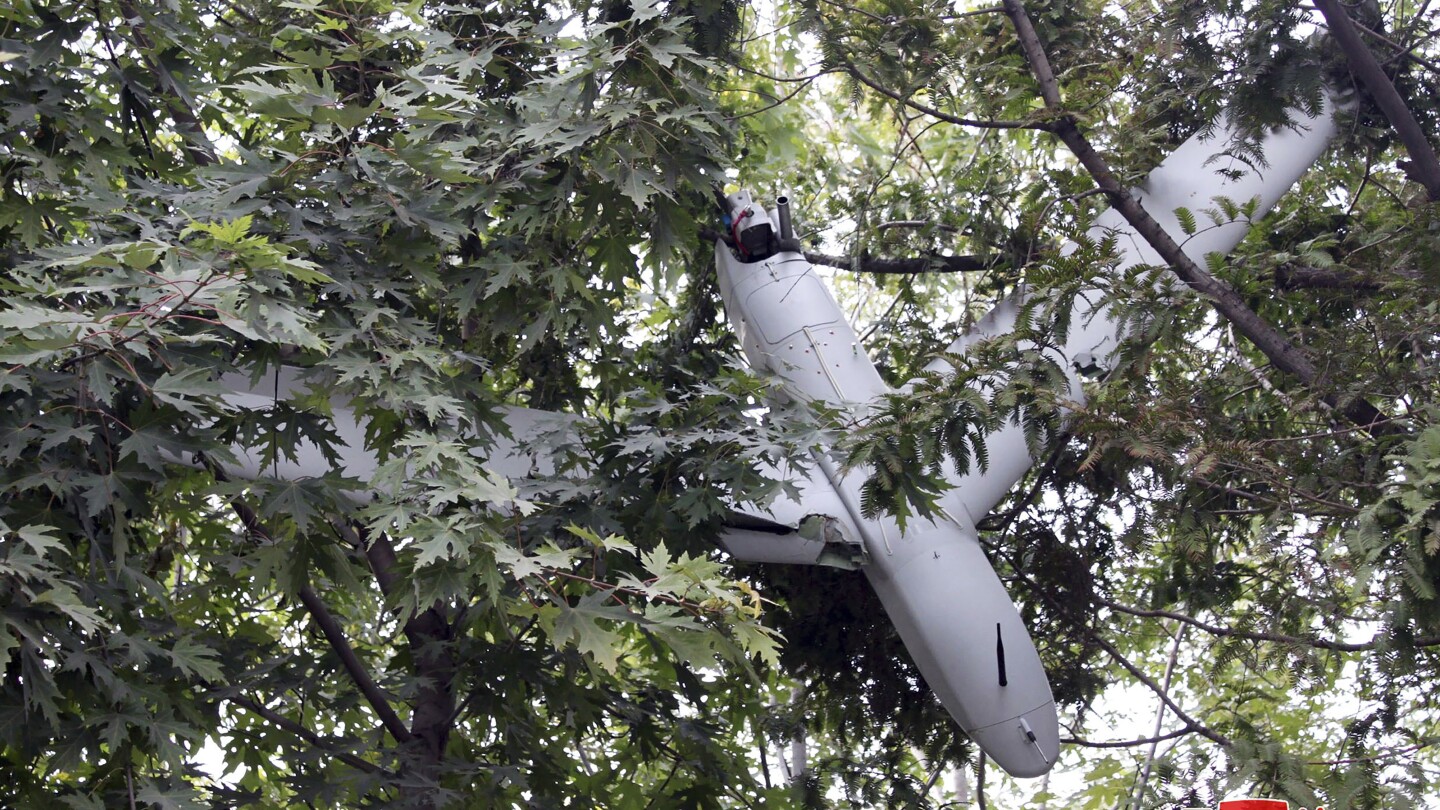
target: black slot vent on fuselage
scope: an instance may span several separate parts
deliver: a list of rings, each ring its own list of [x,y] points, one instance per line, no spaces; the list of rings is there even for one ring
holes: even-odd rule
[[[1001,687],[1008,687],[1008,680],[1006,670],[1005,653],[1001,628],[1001,624],[996,622],[996,650],[998,670],[998,680]]]

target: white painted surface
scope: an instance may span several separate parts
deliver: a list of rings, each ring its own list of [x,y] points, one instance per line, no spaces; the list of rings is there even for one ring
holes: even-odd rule
[[[1159,165],[1133,193],[1152,217],[1179,243],[1187,256],[1204,268],[1209,253],[1229,254],[1251,229],[1249,219],[1214,224],[1205,210],[1218,208],[1215,200],[1223,195],[1239,206],[1255,199],[1254,219],[1263,216],[1324,153],[1336,131],[1335,106],[1327,101],[1327,106],[1314,118],[1292,109],[1295,126],[1271,132],[1261,140],[1267,166],[1251,165],[1226,153],[1236,132],[1227,120],[1187,140]],[[968,514],[977,521],[997,505],[1033,464],[1020,427],[1009,425],[985,439],[991,465],[983,472],[976,470],[956,479]],[[1061,368],[1070,370],[1070,397],[1079,404],[1086,400],[1080,379],[1073,366],[1075,358],[1088,354],[1106,368],[1114,367],[1111,358],[1119,343],[1118,326],[1096,292],[1090,296],[1095,303],[1076,312],[1065,344],[1052,354]],[[1087,234],[1097,241],[1112,233],[1118,238],[1119,270],[1145,265],[1165,264],[1115,209],[1110,209],[1098,216]],[[1025,293],[1024,288],[1000,303],[969,332],[947,348],[947,354],[961,354],[979,341],[1011,331]],[[1197,233],[1186,236],[1175,211],[1186,208],[1196,217]],[[948,371],[951,366],[941,357],[926,366],[929,371]]]
[[[962,520],[912,521],[904,533],[888,515],[869,521],[861,515],[859,491],[865,472],[845,477],[822,451],[815,458],[824,478],[805,482],[811,490],[820,490],[822,481],[830,485],[834,496],[807,495],[801,510],[833,509],[828,514],[862,539],[870,561],[863,569],[923,677],[958,724],[1006,771],[1021,778],[1047,773],[1059,755],[1058,720],[1045,672],[1023,622],[984,554],[962,502],[951,496],[952,513]],[[796,395],[862,414],[871,400],[889,391],[827,288],[801,254],[784,252],[756,262],[742,262],[722,243],[716,243],[716,264],[727,315],[753,368],[779,376]],[[786,522],[786,515],[774,514],[776,522]],[[796,509],[782,502],[779,511]]]
[[[870,361],[857,336],[826,285],[816,274],[812,265],[798,253],[783,252],[757,262],[743,263],[721,244],[715,252],[720,286],[727,316],[740,339],[745,356],[755,370],[780,376],[800,397],[858,409],[889,390]]]
[[[329,404],[331,418],[327,420],[337,435],[333,446],[340,460],[332,464],[317,445],[305,439],[293,446],[294,459],[281,456],[271,464],[262,464],[259,451],[237,444],[230,446],[238,463],[222,465],[227,473],[238,478],[289,480],[318,477],[337,472],[363,486],[355,491],[358,500],[366,500],[379,462],[378,454],[367,446],[364,426],[345,397],[332,397]],[[555,470],[550,454],[543,452],[543,437],[565,435],[578,420],[572,415],[513,407],[500,409],[509,435],[495,434],[488,445],[471,451],[490,471],[516,480],[534,474],[550,474]],[[282,365],[269,369],[256,381],[249,372],[233,372],[222,375],[218,383],[231,391],[223,397],[232,406],[254,411],[267,411],[305,395],[309,389],[304,370]]]

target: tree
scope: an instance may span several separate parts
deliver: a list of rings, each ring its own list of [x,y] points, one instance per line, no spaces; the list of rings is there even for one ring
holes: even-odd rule
[[[965,418],[981,424],[1050,408],[1052,430],[1060,430],[1058,372],[1030,347],[1052,343],[1078,290],[1099,288],[1131,313],[1136,330],[1129,360],[1069,421],[1070,444],[1049,444],[1036,480],[995,520],[997,557],[1008,562],[1055,660],[1058,692],[1086,708],[1117,671],[1160,694],[1159,742],[1189,737],[1158,763],[1163,786],[1153,785],[1154,744],[1123,771],[1115,760],[1096,760],[1091,799],[1205,803],[1226,789],[1249,784],[1310,804],[1364,806],[1422,796],[1430,717],[1410,678],[1429,667],[1431,576],[1418,516],[1428,509],[1423,487],[1426,380],[1408,343],[1393,331],[1415,315],[1397,291],[1420,281],[1408,258],[1429,250],[1427,206],[1410,191],[1392,192],[1395,165],[1384,169],[1389,136],[1367,90],[1354,101],[1361,137],[1341,145],[1336,165],[1307,181],[1297,200],[1259,229],[1240,257],[1196,267],[1145,227],[1146,214],[1125,192],[1135,176],[1114,166],[1153,164],[1152,151],[1207,125],[1223,104],[1254,128],[1280,123],[1285,107],[1314,108],[1326,86],[1348,91],[1356,49],[1298,37],[1305,8],[1266,3],[1252,9],[1031,7],[1012,2],[956,20],[894,5],[865,14],[823,2],[813,16],[829,64],[875,95],[901,121],[888,165],[904,166],[871,215],[878,221],[924,221],[956,229],[948,247],[957,252],[985,250],[994,238],[965,239],[980,216],[932,191],[930,217],[917,212],[912,188],[937,175],[915,133],[943,125],[988,131],[982,138],[1055,136],[1079,164],[1078,171],[1051,170],[1028,187],[1055,189],[1036,202],[1016,194],[996,218],[1038,242],[1049,232],[1080,243],[1075,254],[1046,257],[1024,277],[1033,290],[1023,332],[997,345],[956,378],[929,380],[897,406],[856,449],[866,459],[892,448],[914,448],[915,456],[890,468],[923,471]],[[1167,273],[1131,278],[1105,272],[1104,248],[1079,233],[1099,196],[1115,206],[1172,264]],[[1318,694],[1357,694],[1363,709],[1345,723],[1315,723]],[[1416,120],[1434,115],[1404,73],[1384,79]],[[1011,381],[987,394],[991,413],[976,413],[973,391],[1000,368],[1011,369]],[[1369,253],[1393,236],[1401,252],[1368,265]],[[1216,200],[1216,222],[1242,216],[1238,201]],[[1368,21],[1372,35],[1386,23],[1403,30],[1419,23],[1403,18]],[[1359,282],[1379,267],[1398,287]],[[1204,297],[1181,296],[1165,279],[1181,280]],[[1389,195],[1379,207],[1365,202],[1365,192]],[[1236,153],[1264,162],[1242,141]],[[1317,290],[1319,279],[1350,280]]]
[[[715,731],[758,710],[750,653],[770,655],[772,635],[757,622],[758,596],[685,547],[730,479],[754,492],[753,431],[696,432],[695,422],[739,413],[726,397],[750,387],[710,352],[688,367],[679,361],[710,340],[708,318],[665,332],[678,314],[638,304],[684,277],[693,246],[691,211],[723,151],[718,116],[696,49],[733,22],[737,10],[610,6],[583,9],[583,36],[569,32],[558,8],[322,3],[150,8],[124,2],[27,4],[7,13],[5,496],[6,805],[61,801],[76,806],[240,804],[504,804],[582,796],[603,807],[660,796],[712,805],[754,787],[739,743]],[[595,483],[562,496],[537,483],[522,496],[467,452],[499,425],[493,406],[511,400],[605,416],[572,455],[597,457]],[[373,481],[316,480],[286,485],[230,480],[218,471],[237,440],[271,464],[305,438],[331,446],[327,401],[345,395],[366,415],[386,464]],[[220,399],[215,372],[283,363],[312,370],[315,390],[292,410],[246,415]],[[222,767],[198,768],[205,742],[224,749]],[[733,690],[740,702],[706,709],[705,695]],[[714,680],[701,679],[716,657],[730,662]]]
[[[850,573],[731,565],[711,543],[730,502],[763,502],[785,485],[755,471],[837,435],[829,415],[796,409],[754,416],[767,384],[736,364],[710,270],[711,188],[735,175],[756,190],[792,184],[817,262],[829,256],[888,376],[906,381],[968,320],[1024,279],[1031,292],[1023,331],[983,346],[954,377],[928,376],[850,439],[855,461],[910,447],[891,506],[935,486],[923,473],[949,449],[936,432],[1027,419],[1042,463],[986,526],[994,557],[1035,631],[1075,737],[1055,788],[1076,804],[1200,805],[1236,787],[1346,808],[1416,805],[1433,784],[1433,716],[1425,692],[1440,641],[1436,600],[1435,239],[1421,142],[1437,121],[1429,6],[1345,11],[1357,37],[1333,46],[1302,4],[1019,4],[956,11],[896,0],[747,7],[727,2],[440,4],[361,0],[172,4],[30,0],[3,13],[0,383],[0,649],[7,806],[754,806],[942,803],[941,772],[978,758],[929,695],[862,582]],[[1229,107],[1251,131],[1283,123],[1285,108],[1313,106],[1328,86],[1353,99],[1352,125],[1328,158],[1230,259],[1116,278],[1083,226],[1181,140]],[[1136,325],[1123,365],[1068,411],[1059,375],[1027,346],[1050,339],[1079,289],[1100,287]],[[247,481],[224,473],[237,442],[268,467],[304,442],[333,447],[340,400],[364,415],[381,464],[370,480]],[[556,467],[513,481],[489,472],[485,451],[514,403],[583,417],[545,446]],[[233,409],[216,376],[305,368],[305,390],[270,413]],[[1105,739],[1113,685],[1166,701],[1153,742]],[[809,769],[790,786],[773,776],[777,746],[799,733],[810,739]],[[1369,53],[1412,121],[1393,136],[1394,100],[1355,59]],[[1214,218],[1241,217],[1244,201],[1215,201]]]

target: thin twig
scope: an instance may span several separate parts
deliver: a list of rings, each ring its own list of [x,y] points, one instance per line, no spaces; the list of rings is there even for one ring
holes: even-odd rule
[[[1136,608],[1097,596],[1097,603],[1118,612],[1141,618],[1163,618],[1175,620],[1215,636],[1276,643],[1342,652],[1361,652],[1375,649],[1383,642],[1378,637],[1367,642],[1352,643],[1323,639],[1315,639],[1277,633],[1246,631],[1212,625],[1190,616],[1173,611]],[[1411,645],[1417,648],[1440,646],[1440,636],[1416,638]]]
[[[914,101],[912,97],[903,95],[884,86],[869,76],[852,62],[846,60],[846,71],[857,80],[874,90],[906,106],[952,124],[987,129],[1032,129],[1045,130],[1048,126],[1042,122],[970,119],[943,112],[933,107]]]
[[[1226,737],[1202,724],[1178,706],[1165,689],[1142,671],[1098,632],[1080,618],[1067,606],[1057,601],[1032,578],[1025,573],[1017,561],[1011,555],[1005,554],[1016,578],[1047,602],[1056,610],[1070,617],[1077,629],[1089,637],[1117,663],[1141,683],[1157,695],[1162,702],[1187,728],[1228,749],[1232,747],[1232,742]]]
[[[952,233],[958,232],[958,228],[951,225],[933,222],[929,220],[896,220],[882,223],[874,227],[876,231],[882,231],[896,229],[916,229],[931,228]]]
[[[1305,764],[1320,766],[1332,766],[1371,762],[1394,758],[1416,752],[1440,743],[1439,739],[1425,742],[1365,757],[1320,761],[1310,761]]]
[[[1166,691],[1162,687],[1130,661],[1097,632],[1082,626],[1083,630],[1109,655],[1136,679],[1156,694],[1165,706],[1188,727],[1193,727],[1195,732],[1228,749],[1233,747],[1232,742],[1226,737],[1200,723],[1179,707]]]
[[[1387,62],[1400,58],[1406,58],[1432,71],[1440,72],[1440,66],[1434,62],[1417,55],[1413,52],[1425,43],[1421,42],[1411,46],[1407,46],[1366,26],[1352,20],[1352,24],[1362,33],[1396,49],[1393,55],[1387,58]]]
[[[976,771],[976,796],[977,810],[986,810],[987,806],[985,795],[985,773],[987,756],[982,749],[978,757]]]
[[[1131,740],[1113,741],[1095,741],[1072,737],[1060,739],[1063,744],[1099,749],[1138,747],[1175,739],[1195,732],[1196,729],[1186,726],[1177,730],[1156,736]]]
[[[796,96],[808,89],[813,80],[808,80],[799,84],[789,93],[783,97],[774,99],[771,103],[759,108],[747,111],[731,116],[727,116],[727,120],[736,121],[751,116],[758,115],[783,105],[791,100]]]
[[[308,728],[269,709],[262,704],[239,695],[227,698],[229,702],[237,705],[269,722],[273,725],[302,739],[319,749],[334,756],[341,761],[357,769],[370,774],[392,775],[385,769],[348,752],[336,750],[336,741],[327,740]]]
[[[141,26],[143,19],[138,8],[132,0],[121,0],[120,5],[140,59],[159,85],[158,89],[167,101],[167,105],[181,135],[186,142],[185,150],[199,166],[210,166],[218,161],[215,148],[204,131],[204,126],[196,112],[185,98],[183,90],[168,69],[161,63],[154,60],[150,55],[154,48]]]
[[[1141,810],[1143,796],[1153,769],[1154,761],[1158,753],[1159,739],[1164,720],[1165,708],[1162,704],[1157,710],[1152,741],[1142,771],[1139,775],[1133,795],[1132,806],[1135,810]],[[1183,624],[1174,636],[1168,658],[1162,687],[1168,692],[1171,687],[1179,653],[1187,628]]]
[[[939,18],[948,21],[970,17],[996,13],[1004,13],[1004,8],[1000,6],[994,6],[951,15],[944,15]]]
[[[740,71],[775,82],[786,83],[809,83],[822,76],[834,73],[841,72],[840,68],[823,69],[808,75],[796,77],[783,77],[774,75],[730,61],[729,65]]]
[[[887,18],[849,5],[835,0],[821,0],[827,4],[834,6],[848,12],[866,17],[874,21],[892,25],[893,20]]]
[[[840,256],[807,251],[802,254],[809,263],[856,272],[881,275],[915,275],[927,273],[962,273],[994,269],[1006,265],[1007,261],[1000,256],[986,258],[970,255],[944,256],[926,256],[906,258],[887,258],[864,255],[858,257]],[[697,233],[701,239],[708,242],[722,241],[729,242],[728,236],[710,228],[700,228]]]

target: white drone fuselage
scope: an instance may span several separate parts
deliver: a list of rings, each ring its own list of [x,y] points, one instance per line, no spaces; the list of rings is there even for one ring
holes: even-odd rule
[[[1014,776],[1037,777],[1051,769],[1060,752],[1057,713],[1041,661],[1021,619],[981,548],[975,526],[1034,464],[1020,427],[1008,426],[986,437],[989,465],[954,477],[937,520],[910,519],[903,533],[892,517],[864,518],[858,493],[865,471],[843,474],[825,447],[814,450],[814,472],[792,478],[799,496],[777,500],[761,513],[752,508],[733,512],[720,539],[733,556],[759,562],[833,564],[862,568],[924,678],[959,725],[1000,766]],[[757,258],[716,242],[716,263],[726,312],[755,371],[782,379],[789,395],[819,400],[864,418],[870,402],[889,391],[827,287],[801,253],[786,249]],[[1267,165],[1254,167],[1227,155],[1233,132],[1223,124],[1184,143],[1134,191],[1146,207],[1197,262],[1210,253],[1229,253],[1249,229],[1249,221],[1207,226],[1187,238],[1173,212],[1180,207],[1202,212],[1221,194],[1239,203],[1255,199],[1254,217],[1264,213],[1323,152],[1334,131],[1333,108],[1314,116],[1293,113],[1297,126],[1268,134],[1261,144]],[[290,458],[261,465],[252,447],[234,446],[237,462],[224,465],[229,474],[249,479],[318,477],[334,471],[366,484],[377,470],[377,455],[365,442],[365,426],[345,401],[330,402],[339,460],[332,463],[317,447],[301,441]],[[534,437],[564,433],[577,417],[512,408],[504,416],[513,438],[498,438],[475,450],[493,473],[517,479],[549,466]],[[1105,368],[1122,335],[1106,309],[1081,295],[1066,343],[1052,350],[1063,369],[1079,365]],[[281,366],[259,386],[241,372],[222,376],[230,405],[262,411],[303,391],[303,372]],[[1092,236],[1117,235],[1120,267],[1163,263],[1113,210],[1096,219]],[[1010,331],[1025,294],[1023,289],[1000,304],[949,350],[960,354],[976,341]],[[788,231],[788,212],[773,214],[753,208],[741,227],[761,221],[780,232]],[[1071,397],[1084,402],[1078,371],[1071,378]]]
[[[985,437],[987,464],[953,476],[937,521],[911,520],[903,532],[891,517],[863,518],[858,488],[867,471],[842,474],[823,448],[815,452],[818,474],[811,477],[798,500],[782,499],[757,518],[798,527],[815,520],[818,509],[839,534],[862,547],[857,558],[920,671],[955,720],[995,762],[1015,777],[1037,777],[1051,768],[1059,753],[1058,717],[1043,666],[1023,622],[982,550],[975,526],[1034,464],[1021,426],[1011,424]],[[891,390],[881,379],[845,315],[790,235],[788,203],[782,197],[775,213],[765,215],[781,249],[761,257],[717,241],[715,252],[721,294],[748,361],[756,371],[784,379],[787,393],[847,411],[862,422],[871,402]],[[1185,142],[1132,192],[1193,260],[1204,266],[1209,253],[1229,254],[1249,230],[1251,220],[1219,217],[1187,236],[1175,211],[1184,207],[1201,221],[1222,195],[1241,208],[1253,200],[1252,217],[1263,215],[1323,153],[1334,133],[1333,106],[1313,117],[1294,111],[1295,127],[1269,133],[1261,140],[1265,166],[1249,164],[1228,153],[1236,133],[1224,123]],[[1080,295],[1063,345],[1047,350],[1069,375],[1071,399],[1083,403],[1082,370],[1108,370],[1122,334],[1098,291]],[[782,541],[754,530],[730,529],[721,540],[739,557],[776,562],[821,550],[813,537]],[[1091,238],[1117,237],[1117,269],[1165,263],[1113,208],[1096,219]],[[997,306],[946,353],[959,354],[978,341],[1011,331],[1024,300],[1023,288]],[[733,217],[756,206],[746,192],[728,197]],[[944,360],[936,360],[928,370],[948,370]]]
[[[867,471],[845,475],[824,448],[814,451],[815,469],[797,499],[782,498],[756,517],[781,526],[799,526],[819,515],[840,533],[841,541],[860,546],[860,565],[925,680],[957,722],[1000,765],[1016,776],[1038,776],[1049,770],[1059,753],[1059,735],[1056,708],[1041,661],[1018,612],[986,557],[958,488],[946,493],[940,520],[910,519],[903,530],[889,515],[867,520],[861,513],[859,490]],[[788,251],[745,262],[725,243],[717,243],[715,254],[720,289],[728,317],[754,370],[784,379],[786,395],[846,409],[862,420],[870,402],[889,391],[823,280],[802,254]],[[736,557],[778,563],[777,551],[793,558],[795,545],[810,539],[787,540],[761,530],[730,529],[721,540]]]

